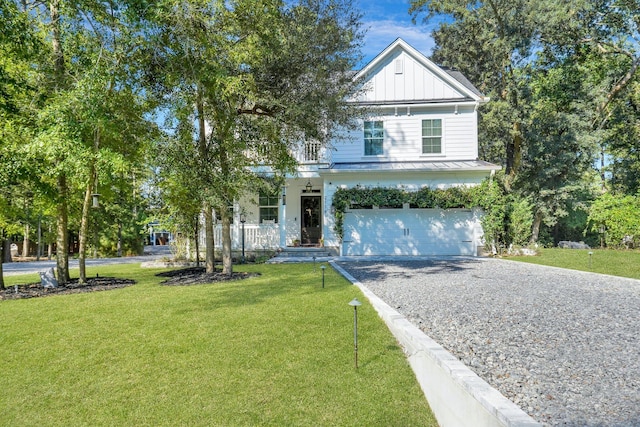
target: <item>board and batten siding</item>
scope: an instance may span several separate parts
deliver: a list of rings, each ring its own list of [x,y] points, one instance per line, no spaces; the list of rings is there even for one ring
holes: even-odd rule
[[[442,78],[419,62],[405,51],[397,50],[371,72],[364,86],[366,90],[360,96],[358,100],[362,102],[381,102],[452,99],[462,99],[466,97],[446,82]]]
[[[454,107],[440,108],[430,110],[424,108],[417,112],[409,112],[406,108],[398,109],[398,114],[393,110],[381,115],[371,117],[366,120],[380,120],[384,122],[384,131],[383,154],[378,156],[364,156],[364,133],[362,125],[360,130],[351,131],[345,140],[333,142],[332,161],[338,163],[429,160],[440,161],[468,160],[477,159],[477,117],[473,107],[460,107],[456,115]],[[441,119],[443,127],[443,153],[431,155],[422,154],[422,123],[423,119]]]

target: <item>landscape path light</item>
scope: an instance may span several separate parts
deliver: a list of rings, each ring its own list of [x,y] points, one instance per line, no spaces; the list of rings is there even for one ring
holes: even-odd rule
[[[355,360],[355,364],[356,370],[358,367],[358,345],[357,322],[357,307],[362,305],[360,304],[363,304],[356,298],[355,298],[348,304],[354,308],[354,348]]]
[[[325,265],[321,265],[322,277],[322,288],[326,287],[325,286],[325,271],[326,267]]]
[[[589,258],[589,268],[591,271],[592,265],[592,258],[593,252],[591,251],[588,252]]]

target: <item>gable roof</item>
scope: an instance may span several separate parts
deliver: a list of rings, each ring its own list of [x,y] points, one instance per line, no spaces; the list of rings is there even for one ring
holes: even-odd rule
[[[388,67],[393,58],[396,58],[404,53],[421,67],[426,72],[446,88],[444,96],[425,99],[420,99],[426,101],[474,101],[478,103],[484,103],[489,101],[489,98],[483,95],[463,74],[456,70],[440,67],[410,45],[402,39],[398,38],[367,64],[363,69],[356,73],[354,78],[365,83],[375,78],[376,74],[381,72],[384,67]]]

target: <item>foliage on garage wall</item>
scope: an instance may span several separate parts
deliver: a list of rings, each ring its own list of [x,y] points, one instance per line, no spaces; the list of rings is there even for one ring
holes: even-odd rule
[[[394,188],[375,187],[369,188],[361,186],[345,189],[340,187],[333,196],[333,208],[335,219],[334,233],[342,240],[344,233],[344,216],[346,211],[351,208],[363,208],[375,206],[382,207],[394,207],[401,208],[403,204],[408,204],[413,208],[447,209],[464,208],[480,208],[484,210],[484,214],[481,220],[483,227],[486,241],[493,241],[499,239],[505,216],[504,199],[504,192],[495,181],[487,179],[480,185],[471,188],[463,187],[453,187],[445,189],[433,189],[425,187],[417,191],[409,191],[404,189]]]

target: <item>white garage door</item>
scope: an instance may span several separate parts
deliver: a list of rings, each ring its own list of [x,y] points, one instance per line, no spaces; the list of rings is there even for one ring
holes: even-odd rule
[[[358,209],[346,212],[344,224],[343,255],[476,255],[476,247],[482,232],[478,217],[470,210],[406,209]]]

